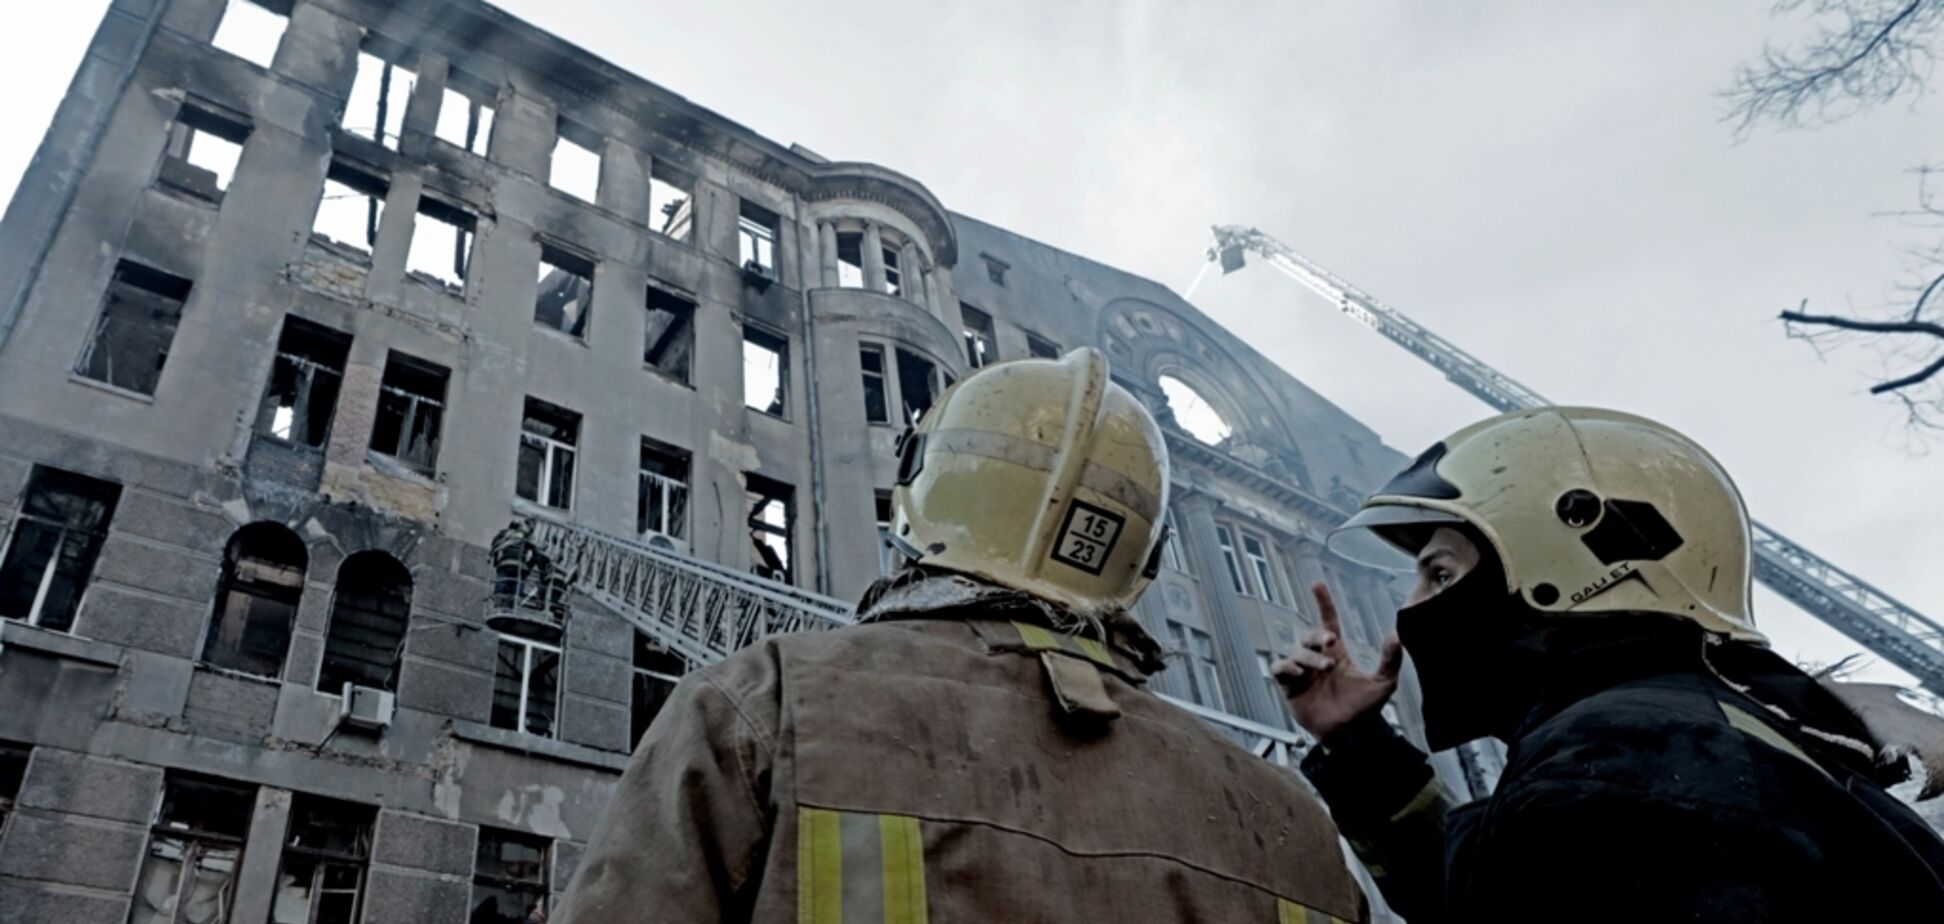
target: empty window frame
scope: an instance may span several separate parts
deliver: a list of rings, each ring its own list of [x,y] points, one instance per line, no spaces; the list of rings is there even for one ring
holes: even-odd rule
[[[549,887],[550,841],[542,836],[479,826],[469,924],[524,924],[546,920]]]
[[[1228,576],[1230,577],[1234,591],[1239,594],[1248,595],[1249,591],[1241,567],[1233,535],[1228,526],[1218,524],[1215,528],[1216,535]]]
[[[11,525],[0,560],[0,616],[57,631],[70,630],[118,500],[120,485],[51,467],[37,465],[32,469],[20,509]]]
[[[1262,598],[1270,602],[1281,602],[1273,575],[1273,567],[1266,540],[1246,531],[1242,531],[1243,551]]]
[[[863,265],[863,234],[859,232],[840,232],[835,233],[836,240],[838,273],[838,286],[846,288],[863,288],[865,284]]]
[[[889,391],[884,347],[863,342],[860,346],[860,363],[866,423],[879,424],[890,424]]]
[[[1060,345],[1055,342],[1028,331],[1026,337],[1029,355],[1036,357],[1058,359],[1062,351]]]
[[[562,120],[550,164],[549,184],[555,188],[588,203],[597,203],[601,164],[601,156],[596,149],[600,145],[598,140],[589,138],[583,143],[568,136],[568,124]]]
[[[1186,572],[1187,566],[1181,551],[1182,535],[1171,509],[1165,512],[1165,520],[1167,541],[1164,542],[1162,551],[1163,563],[1166,567]]]
[[[561,672],[561,649],[557,646],[512,635],[500,634],[498,645],[498,657],[490,721],[493,726],[549,739],[555,735]]]
[[[686,241],[690,237],[693,224],[693,196],[691,191],[695,184],[692,178],[656,160],[651,163],[649,199],[650,226],[659,233],[678,241]]]
[[[256,787],[170,771],[165,777],[163,801],[152,831],[133,899],[129,924],[180,924],[190,921],[228,922],[242,852],[256,804]]]
[[[443,367],[394,351],[389,354],[382,378],[370,446],[372,452],[389,457],[426,476],[435,473],[449,371]]]
[[[643,364],[686,384],[690,379],[695,339],[694,325],[696,304],[693,300],[650,284],[646,293],[646,319]]]
[[[464,150],[483,157],[487,154],[495,112],[493,106],[457,89],[450,84],[459,76],[454,72],[448,72],[448,84],[443,90],[438,119],[435,128],[436,137]]]
[[[211,42],[213,46],[265,68],[271,67],[276,52],[287,26],[291,3],[274,1],[259,3],[254,0],[229,0]]]
[[[258,410],[256,432],[290,444],[321,449],[327,441],[352,339],[349,335],[292,315],[285,318],[274,358],[270,380]]]
[[[590,312],[593,289],[594,263],[590,258],[542,241],[537,277],[538,283],[534,312],[535,322],[575,337],[585,337]]]
[[[463,293],[477,224],[477,217],[471,210],[428,194],[420,197],[406,264],[408,272],[427,278],[456,293]]]
[[[0,836],[4,835],[7,818],[11,815],[23,783],[30,750],[24,746],[0,743]]]
[[[184,102],[165,148],[159,178],[167,186],[195,197],[213,202],[220,202],[234,175],[245,142],[251,130],[247,120],[218,113],[215,109],[193,102]]]
[[[882,259],[884,266],[884,292],[896,296],[901,295],[903,291],[903,278],[897,248],[886,246],[881,248]]]
[[[880,491],[875,494],[874,501],[880,568],[881,575],[888,576],[896,572],[904,558],[892,542],[893,512],[891,496],[889,492]]]
[[[686,673],[687,665],[683,658],[654,643],[648,635],[637,631],[634,635],[632,670],[631,721],[631,746],[637,745],[672,693],[681,676]]]
[[[383,551],[365,550],[347,557],[338,570],[317,688],[325,693],[342,694],[347,684],[395,692],[410,618],[413,584],[410,572],[395,558]]]
[[[1191,699],[1198,704],[1220,711],[1226,708],[1213,649],[1212,637],[1207,633],[1170,620],[1168,626],[1175,644],[1187,668]]]
[[[346,132],[373,140],[394,151],[398,148],[407,109],[415,82],[414,71],[361,50],[358,56],[357,71],[341,122]]]
[[[580,414],[530,397],[526,401],[517,464],[516,493],[523,499],[556,509],[569,510],[572,504]]]
[[[976,369],[996,361],[998,357],[996,349],[996,334],[991,316],[973,306],[961,303],[962,327],[969,367]]]
[[[749,512],[747,521],[752,545],[752,573],[787,584],[793,583],[794,569],[794,491],[791,485],[749,473],[746,477]]]
[[[301,793],[292,798],[289,825],[268,924],[354,924],[358,919],[376,815],[374,807]]]
[[[368,255],[375,245],[389,182],[374,170],[360,166],[344,158],[335,158],[329,168],[312,226],[312,236],[334,243],[354,254]]]
[[[305,578],[307,551],[301,539],[286,527],[272,523],[254,523],[237,530],[226,547],[222,577],[200,660],[209,665],[275,679],[282,671]]]
[[[740,262],[743,269],[755,271],[770,277],[776,277],[776,253],[775,248],[779,224],[778,215],[749,201],[742,201],[738,225]]]
[[[681,540],[686,533],[691,457],[689,452],[643,437],[640,449],[637,533],[644,537],[659,535]]]
[[[915,353],[900,348],[896,350],[897,372],[901,401],[906,424],[915,426],[919,419],[932,405],[939,390],[938,370],[933,363]]]
[[[789,365],[787,337],[747,323],[744,328],[743,352],[744,364],[744,397],[746,407],[779,417],[787,416]]]
[[[105,301],[87,346],[75,369],[80,376],[144,395],[153,395],[192,285],[189,280],[128,260],[121,260],[111,278]]]

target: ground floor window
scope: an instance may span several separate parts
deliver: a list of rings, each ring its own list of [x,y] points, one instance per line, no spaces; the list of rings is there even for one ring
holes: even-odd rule
[[[549,893],[548,868],[550,842],[544,837],[482,826],[479,830],[470,913],[467,924],[524,924],[545,920]]]
[[[154,825],[134,897],[130,924],[221,924],[228,921],[242,850],[254,810],[257,787],[173,772],[165,778],[163,802]]]
[[[500,635],[495,687],[491,716],[491,725],[543,737],[553,737],[555,732],[560,673],[561,649],[553,645],[509,635]]]
[[[354,924],[358,920],[376,808],[303,794],[293,799],[288,833],[269,924]]]

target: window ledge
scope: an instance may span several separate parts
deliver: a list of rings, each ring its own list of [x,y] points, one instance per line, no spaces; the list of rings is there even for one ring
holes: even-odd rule
[[[267,686],[281,687],[283,680],[278,676],[269,676],[252,673],[246,671],[224,667],[199,660],[194,665],[195,671]],[[305,685],[298,684],[300,688]]]
[[[511,503],[514,514],[537,517],[562,525],[571,525],[571,510],[547,506],[516,495]]]
[[[744,407],[747,412],[759,418],[764,418],[777,421],[786,424],[793,423],[789,417],[745,405]]]
[[[70,382],[124,398],[145,404],[153,405],[155,401],[154,396],[150,394],[145,394],[87,377],[78,373],[70,373],[68,378]]]
[[[366,448],[365,462],[377,473],[431,489],[437,489],[440,485],[436,475],[427,473],[384,453]]]
[[[674,386],[695,392],[695,386],[692,382],[674,375],[650,363],[644,361],[642,365],[643,370]]]
[[[586,349],[592,349],[585,335],[576,335],[558,329],[542,322],[536,318],[533,322],[534,328],[540,331],[545,335],[560,339],[573,345]]]
[[[435,294],[463,303],[466,298],[466,292],[463,284],[456,285],[437,277],[419,270],[409,270],[405,273],[408,279],[425,287]]]
[[[17,647],[36,651],[59,658],[113,668],[120,667],[119,647],[65,632],[33,626],[11,619],[0,619],[0,648]]]
[[[536,757],[619,773],[627,768],[629,754],[602,750],[508,730],[473,721],[456,719],[451,721],[452,737],[472,743]]]

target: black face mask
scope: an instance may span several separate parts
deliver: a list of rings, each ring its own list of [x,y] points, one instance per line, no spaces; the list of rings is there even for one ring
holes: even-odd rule
[[[1537,615],[1518,594],[1506,592],[1503,570],[1490,556],[1436,596],[1398,611],[1397,632],[1415,667],[1421,685],[1427,745],[1436,752],[1482,737],[1510,738],[1529,706],[1542,648]]]

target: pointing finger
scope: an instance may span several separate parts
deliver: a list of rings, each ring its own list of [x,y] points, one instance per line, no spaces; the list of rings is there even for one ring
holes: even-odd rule
[[[1400,672],[1404,654],[1404,650],[1399,636],[1395,631],[1387,635],[1384,641],[1380,661],[1375,675],[1377,679],[1388,682],[1396,681]]]
[[[1336,606],[1329,588],[1325,582],[1318,581],[1312,584],[1311,590],[1318,605],[1321,629],[1334,634],[1340,634],[1341,628]]]

